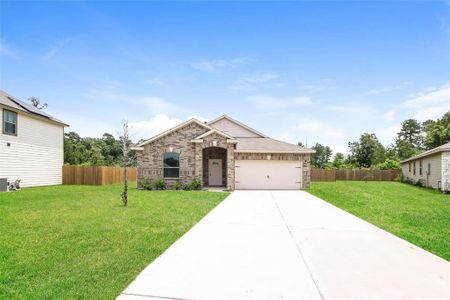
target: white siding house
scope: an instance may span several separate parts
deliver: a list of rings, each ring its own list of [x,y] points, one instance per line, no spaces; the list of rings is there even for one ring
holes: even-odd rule
[[[450,142],[439,147],[430,150],[405,160],[401,162],[403,175],[407,179],[415,183],[420,180],[425,186],[446,191],[450,191]]]
[[[0,119],[1,123],[0,142],[0,178],[7,178],[10,183],[20,178],[22,187],[26,187],[48,185],[56,185],[62,183],[62,168],[64,160],[64,127],[68,125],[41,111],[32,106],[17,99],[0,90]]]

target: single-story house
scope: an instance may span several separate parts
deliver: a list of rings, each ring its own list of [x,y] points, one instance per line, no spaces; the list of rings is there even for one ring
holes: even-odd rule
[[[450,191],[450,142],[435,148],[427,151],[402,161],[401,164],[404,178],[409,180],[415,183],[421,181],[423,185],[444,191]]]
[[[194,118],[140,143],[134,148],[137,152],[137,162],[138,182],[163,178],[170,184],[178,181],[185,183],[195,179],[201,180],[205,186],[226,188],[230,190],[239,189],[306,189],[310,184],[310,156],[314,151],[296,145],[273,139],[228,116],[224,115],[209,122],[202,122]]]
[[[0,137],[0,178],[6,178],[10,182],[17,180],[21,180],[21,187],[62,184],[62,168],[64,161],[64,127],[69,126],[61,121],[29,104],[9,95],[5,91],[0,91],[0,118],[2,126]]]

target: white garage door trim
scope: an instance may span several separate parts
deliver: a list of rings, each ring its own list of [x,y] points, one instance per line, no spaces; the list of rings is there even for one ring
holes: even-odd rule
[[[284,189],[297,190],[302,189],[302,182],[301,178],[302,170],[301,161],[266,160],[235,160],[235,189],[264,189],[271,190]]]

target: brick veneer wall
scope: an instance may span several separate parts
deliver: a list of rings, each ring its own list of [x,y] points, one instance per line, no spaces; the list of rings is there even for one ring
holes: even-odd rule
[[[138,172],[137,179],[139,183],[146,179],[152,180],[163,177],[163,154],[170,151],[172,147],[172,151],[180,154],[180,176],[179,180],[184,183],[194,179],[202,179],[202,171],[200,166],[198,168],[197,145],[190,141],[209,130],[195,123],[190,123],[183,127],[144,146],[144,150],[137,153],[137,168]],[[169,184],[176,181],[168,179]]]
[[[151,180],[163,177],[163,153],[172,151],[180,154],[180,175],[179,179],[166,179],[167,184],[171,184],[178,180],[185,183],[195,179],[203,180],[204,169],[203,166],[203,149],[211,147],[220,147],[226,149],[226,162],[224,166],[225,171],[224,180],[228,189],[234,190],[234,148],[233,144],[227,143],[227,138],[214,133],[205,137],[202,142],[191,142],[194,139],[209,130],[195,123],[191,123],[183,127],[144,146],[144,150],[137,153],[137,181],[141,182],[146,179]]]

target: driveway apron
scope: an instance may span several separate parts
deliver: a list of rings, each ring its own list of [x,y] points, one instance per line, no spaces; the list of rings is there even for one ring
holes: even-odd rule
[[[428,252],[303,191],[235,191],[159,257],[143,270],[139,276],[122,292],[118,299],[276,299],[450,299],[450,263]]]

